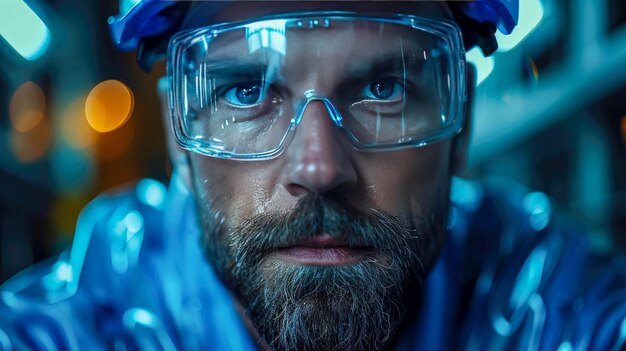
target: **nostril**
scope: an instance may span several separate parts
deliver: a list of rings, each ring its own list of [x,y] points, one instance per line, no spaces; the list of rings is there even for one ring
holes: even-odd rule
[[[310,193],[309,189],[308,189],[301,185],[294,183],[289,183],[284,186],[288,193],[296,197],[300,197],[302,196]]]

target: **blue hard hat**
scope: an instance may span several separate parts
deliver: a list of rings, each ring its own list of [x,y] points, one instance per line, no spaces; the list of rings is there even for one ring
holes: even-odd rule
[[[181,8],[189,5],[190,1],[160,0],[120,0],[120,14],[109,17],[108,21],[111,35],[115,45],[121,50],[130,51],[137,48],[143,39],[160,35],[176,29],[180,22],[180,11],[169,11],[177,7]],[[519,8],[519,0],[471,0],[469,1],[456,1],[450,3],[456,11],[461,13],[471,21],[482,24],[492,25],[505,34],[509,34],[517,24]],[[478,43],[487,55],[496,50],[491,42],[485,45]],[[226,2],[216,2],[216,11]],[[145,66],[150,67],[151,63]]]
[[[492,23],[504,34],[510,34],[518,22],[519,8],[519,0],[476,0],[463,2],[456,5],[461,7],[461,11],[470,18],[482,23]]]
[[[173,25],[172,20],[169,16],[160,14],[163,10],[176,4],[176,1],[144,0],[135,1],[132,6],[125,5],[128,0],[120,0],[120,12],[118,15],[109,17],[108,22],[111,35],[115,45],[121,50],[128,51],[135,49],[137,47],[139,40],[145,37],[159,34],[167,30]]]
[[[136,48],[141,38],[159,34],[171,28],[173,21],[167,14],[163,14],[164,9],[175,5],[181,1],[145,0],[136,0],[131,2],[132,6],[121,6],[120,14],[110,17],[108,21],[112,37],[116,46],[122,50],[129,51]],[[471,18],[482,23],[493,23],[503,34],[509,34],[517,24],[519,5],[519,0],[476,0],[464,2],[460,4],[461,11]],[[122,0],[123,4],[129,0]]]

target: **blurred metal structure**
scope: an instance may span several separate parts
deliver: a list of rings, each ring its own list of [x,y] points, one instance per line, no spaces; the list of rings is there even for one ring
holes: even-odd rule
[[[556,2],[552,2],[546,20],[527,41],[514,50],[497,57],[498,64],[493,79],[481,88],[485,91],[477,102],[475,111],[476,119],[473,149],[474,161],[478,163],[491,157],[538,132],[555,124],[598,102],[605,96],[626,84],[626,70],[618,68],[626,66],[626,26],[622,26],[612,32],[608,32],[608,7],[605,0],[572,0],[571,19],[560,18],[554,13],[563,11]],[[567,52],[560,62],[554,62],[543,72],[536,84],[530,84],[522,75],[521,67],[524,63],[525,57],[539,55],[557,42],[564,40]],[[555,37],[554,33],[566,23],[574,23],[564,32],[572,34],[564,38]]]
[[[625,223],[626,212],[614,204],[623,203],[626,184],[623,170],[626,153],[619,135],[620,117],[626,114],[626,5],[622,0],[544,0],[545,15],[541,24],[529,38],[514,50],[496,55],[496,66],[491,78],[479,87],[475,110],[475,120],[471,160],[475,174],[496,174],[515,179],[550,193],[560,207],[587,225],[598,245],[608,246],[613,238],[621,242],[626,230],[616,223]],[[533,57],[543,61],[539,63],[539,75],[532,77],[524,68]],[[613,101],[611,111],[604,108]]]

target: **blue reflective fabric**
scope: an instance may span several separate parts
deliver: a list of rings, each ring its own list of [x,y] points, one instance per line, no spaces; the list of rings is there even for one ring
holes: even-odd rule
[[[248,335],[230,297],[202,256],[191,197],[180,180],[175,177],[168,192],[157,182],[145,180],[128,193],[100,196],[87,207],[80,217],[72,249],[54,260],[37,265],[11,279],[0,290],[0,350],[152,350],[254,350],[255,344]],[[595,254],[582,235],[566,230],[557,221],[544,197],[518,186],[500,182],[490,182],[485,186],[455,178],[452,195],[453,203],[446,246],[438,263],[426,280],[422,307],[412,327],[399,341],[398,350],[554,350],[558,349],[619,350],[626,338],[626,262],[621,254]]]
[[[202,256],[191,198],[180,181],[173,181],[163,203],[159,201],[161,185],[153,181],[143,181],[130,193],[99,196],[84,210],[79,219],[72,249],[54,261],[35,266],[11,279],[3,286],[0,295],[0,335],[6,335],[4,344],[0,340],[0,350],[12,349],[61,350],[254,350],[230,297]]]

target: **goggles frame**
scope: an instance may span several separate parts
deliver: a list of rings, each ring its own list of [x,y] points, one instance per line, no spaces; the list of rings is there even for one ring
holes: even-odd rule
[[[335,125],[344,131],[354,148],[361,151],[391,151],[409,148],[418,148],[440,141],[449,139],[460,133],[464,125],[467,100],[465,49],[460,28],[452,20],[437,20],[411,15],[397,14],[373,15],[343,11],[311,11],[309,12],[295,12],[259,17],[249,20],[218,24],[182,31],[173,36],[168,46],[166,71],[169,83],[168,98],[170,125],[177,142],[182,148],[206,156],[244,161],[273,159],[278,156],[286,149],[294,135],[307,105],[315,99],[323,102],[331,119]],[[450,75],[450,112],[452,122],[437,132],[423,138],[395,144],[377,145],[368,145],[360,143],[349,130],[341,124],[342,117],[329,99],[318,95],[306,96],[300,108],[292,118],[288,129],[277,147],[267,152],[240,154],[224,150],[224,147],[190,138],[185,130],[181,98],[182,94],[181,87],[183,67],[182,53],[200,36],[206,35],[215,36],[234,29],[245,28],[258,22],[276,20],[320,19],[321,18],[367,21],[400,25],[429,33],[447,41],[453,63],[448,67]]]

